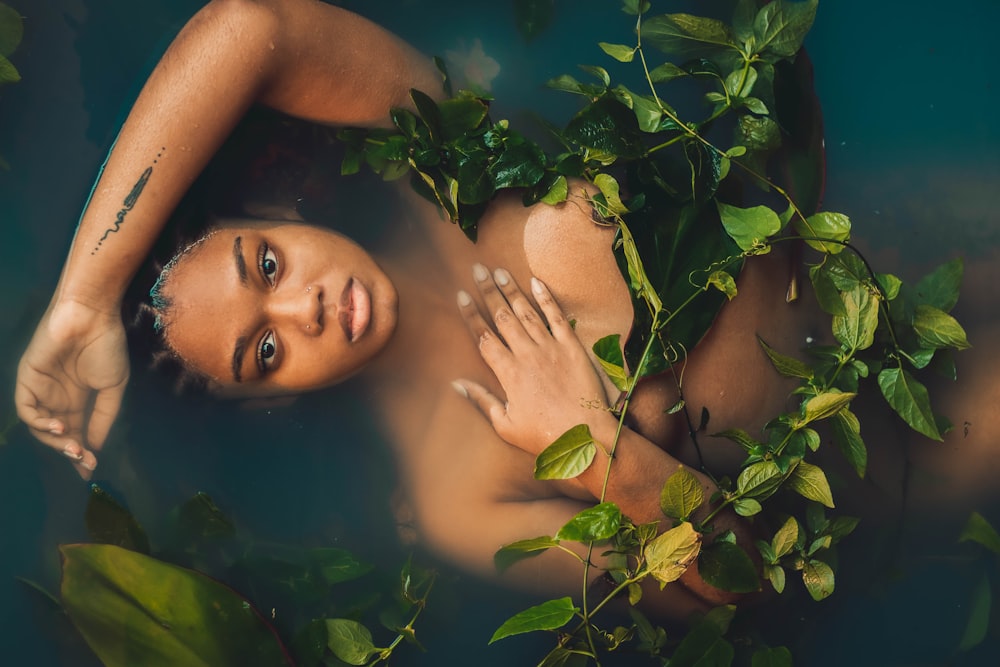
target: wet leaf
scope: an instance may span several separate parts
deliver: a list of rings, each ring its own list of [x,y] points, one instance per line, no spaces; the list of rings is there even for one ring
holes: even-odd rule
[[[775,0],[761,8],[754,20],[754,35],[756,39],[756,47],[759,53],[772,54],[779,57],[792,57],[798,52],[806,35],[813,24],[818,6],[818,0],[806,0],[802,2],[790,2],[786,0]]]
[[[989,579],[984,573],[973,588],[968,621],[958,646],[960,651],[967,651],[981,644],[986,637],[989,629],[992,600],[992,592]]]
[[[494,554],[494,563],[498,572],[502,572],[513,564],[526,558],[537,555],[546,550],[559,544],[558,540],[547,535],[515,542],[504,546]]]
[[[747,593],[761,590],[756,568],[748,555],[738,545],[723,541],[718,541],[702,549],[698,561],[698,570],[701,577],[710,585],[721,590],[738,593]]]
[[[632,110],[612,97],[605,95],[579,112],[568,124],[564,133],[564,138],[584,147],[624,158],[632,158],[640,156],[644,151],[638,122]]]
[[[365,665],[372,656],[379,651],[372,642],[372,636],[368,628],[356,621],[349,619],[335,618],[325,620],[327,632],[327,645],[337,658],[351,665]]]
[[[916,431],[934,440],[942,440],[932,412],[928,393],[925,387],[911,375],[901,368],[885,368],[879,374],[877,380],[883,395],[895,412]]]
[[[814,600],[819,601],[824,599],[833,593],[835,585],[835,579],[833,571],[830,566],[821,561],[815,559],[807,561],[802,571],[802,579],[810,595]]]
[[[617,533],[621,525],[622,517],[620,509],[613,502],[605,502],[580,512],[559,530],[555,537],[555,541],[566,540],[581,542],[601,541],[609,539]]]
[[[781,229],[781,223],[776,213],[771,209],[765,206],[758,206],[750,208],[741,208],[716,201],[721,219],[726,231],[742,250],[747,251],[764,242]]]
[[[98,543],[114,545],[147,554],[150,550],[149,540],[144,531],[133,515],[116,501],[111,495],[96,484],[91,484],[91,491],[85,511],[85,523],[91,540]]]
[[[834,504],[830,487],[822,468],[801,461],[794,469],[787,482],[788,487],[808,499],[820,503],[826,507],[833,508]]]
[[[666,584],[678,579],[694,561],[697,557],[701,544],[701,535],[695,531],[689,522],[685,522],[659,535],[646,545],[643,553],[647,563],[647,568],[650,574],[661,583],[661,588]]]
[[[860,422],[850,410],[845,409],[833,416],[830,423],[833,440],[835,444],[845,456],[860,478],[864,477],[867,464],[867,450],[860,434]]]
[[[757,649],[753,654],[752,658],[751,667],[792,667],[793,663],[791,653],[788,648],[782,646],[778,647]]]
[[[587,425],[581,424],[571,428],[537,456],[535,463],[534,474],[535,479],[543,480],[550,479],[568,479],[578,476],[590,466],[596,454],[596,442],[592,436]]]
[[[873,343],[878,321],[878,300],[874,298],[865,286],[859,285],[852,289],[841,293],[845,314],[833,316],[832,329],[835,338],[849,351],[854,351],[868,349]]]
[[[276,635],[246,600],[225,586],[196,572],[161,562],[147,556],[111,545],[66,545],[59,548],[63,556],[62,601],[67,614],[106,667],[141,664],[145,667],[244,665],[282,665],[291,664]]]
[[[994,553],[1000,555],[1000,536],[990,523],[978,512],[972,512],[967,520],[958,541],[973,541],[985,547]]]
[[[539,630],[551,630],[559,628],[566,624],[579,610],[573,603],[571,598],[565,597],[559,599],[547,601],[518,613],[503,623],[496,631],[488,643],[491,644],[501,639],[514,635]]]
[[[798,540],[799,532],[799,528],[797,520],[793,517],[789,517],[782,526],[775,534],[771,542],[771,547],[776,558],[779,559],[791,552]]]
[[[966,349],[970,347],[964,330],[955,318],[936,307],[924,304],[916,305],[914,314],[913,327],[920,340],[932,347],[939,348],[951,347],[959,350]]]
[[[940,266],[917,283],[915,290],[919,302],[939,309],[948,313],[956,304],[959,296],[959,290],[964,270],[964,264],[962,258],[956,258]]]
[[[704,490],[696,476],[682,465],[666,481],[661,491],[660,502],[660,508],[666,516],[684,521],[688,520],[693,513],[700,508],[704,498]]]
[[[807,245],[821,252],[833,255],[842,252],[845,247],[841,243],[828,242],[820,239],[832,241],[848,241],[850,237],[851,225],[849,218],[844,214],[829,212],[820,212],[810,216],[803,221],[801,217],[796,216],[792,220],[793,226],[799,235],[803,236]]]
[[[815,396],[806,401],[803,409],[804,417],[799,426],[831,417],[837,414],[849,406],[851,402],[857,394],[831,391]]]

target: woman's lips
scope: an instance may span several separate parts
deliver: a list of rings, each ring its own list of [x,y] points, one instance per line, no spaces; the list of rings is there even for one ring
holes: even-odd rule
[[[371,312],[371,300],[367,289],[357,280],[351,277],[345,287],[340,300],[338,318],[348,340],[354,342],[360,338],[367,329],[370,322]]]

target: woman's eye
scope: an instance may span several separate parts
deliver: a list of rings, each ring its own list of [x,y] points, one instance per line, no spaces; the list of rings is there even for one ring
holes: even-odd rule
[[[259,342],[257,350],[257,364],[259,369],[262,374],[269,370],[273,364],[276,351],[276,344],[273,332],[268,332]]]
[[[277,257],[273,250],[264,243],[261,247],[259,255],[259,266],[261,273],[264,278],[270,285],[274,284],[278,268]]]

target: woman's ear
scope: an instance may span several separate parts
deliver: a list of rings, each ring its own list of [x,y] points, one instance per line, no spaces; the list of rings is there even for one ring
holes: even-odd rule
[[[264,397],[260,397],[244,399],[239,402],[239,407],[244,410],[253,411],[286,408],[294,404],[298,399],[298,395],[283,395],[285,396]]]

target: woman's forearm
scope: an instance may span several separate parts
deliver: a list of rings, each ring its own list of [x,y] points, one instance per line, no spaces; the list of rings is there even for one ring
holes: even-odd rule
[[[387,124],[389,106],[407,104],[409,88],[440,89],[440,79],[429,62],[396,37],[364,19],[334,7],[310,0],[216,0],[197,13],[178,35],[149,78],[121,130],[79,226],[54,300],[81,303],[95,310],[117,314],[123,292],[181,197],[252,103],[259,102],[290,114],[325,123],[375,126]]]

